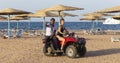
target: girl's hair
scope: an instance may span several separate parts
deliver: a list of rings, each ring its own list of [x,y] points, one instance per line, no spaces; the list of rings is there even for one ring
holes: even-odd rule
[[[63,20],[64,22],[64,19],[62,17],[60,20],[60,25]]]

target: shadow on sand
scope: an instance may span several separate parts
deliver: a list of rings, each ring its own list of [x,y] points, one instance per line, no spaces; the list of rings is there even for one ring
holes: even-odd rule
[[[90,57],[101,56],[105,55],[116,54],[120,53],[120,49],[116,48],[118,49],[113,48],[115,49],[108,49],[104,50],[92,51],[88,51],[85,56],[86,57]]]

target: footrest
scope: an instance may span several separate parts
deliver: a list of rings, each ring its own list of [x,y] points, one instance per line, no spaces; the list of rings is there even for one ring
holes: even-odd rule
[[[55,50],[55,52],[64,52],[61,50]]]

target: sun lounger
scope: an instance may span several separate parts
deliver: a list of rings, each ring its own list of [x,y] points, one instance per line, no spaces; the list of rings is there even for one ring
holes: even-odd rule
[[[28,30],[28,35],[32,36],[35,35],[35,30]]]
[[[111,42],[120,42],[120,38],[118,37],[111,37]]]
[[[86,34],[93,34],[94,35],[95,34],[94,30],[84,30],[83,33]]]
[[[42,36],[42,35],[40,31],[36,31],[34,34],[37,36]]]
[[[105,31],[99,28],[95,29],[87,30],[82,31],[85,33],[83,34],[90,34],[97,35],[100,34],[98,35],[107,34],[104,32]]]
[[[100,34],[98,35],[106,34],[105,31],[100,28],[98,28],[95,30],[95,34]]]
[[[89,31],[87,30],[83,30],[84,35],[85,34],[89,34]]]
[[[4,34],[0,29],[0,36],[3,36]]]
[[[21,29],[19,30],[18,31],[16,37],[19,38],[23,35],[22,34],[23,30]]]
[[[9,34],[8,33],[8,32],[3,36],[5,39],[9,37],[9,36],[12,37],[13,36],[13,32],[11,30]]]

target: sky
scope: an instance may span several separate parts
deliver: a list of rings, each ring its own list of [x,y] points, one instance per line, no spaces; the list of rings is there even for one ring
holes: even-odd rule
[[[9,8],[13,8],[23,10],[33,12],[37,12],[35,11],[40,10],[42,9],[51,7],[56,5],[61,4],[69,6],[84,8],[86,10],[71,11],[66,11],[66,12],[74,14],[79,15],[78,17],[65,17],[65,20],[68,21],[79,21],[79,18],[83,17],[81,15],[81,14],[90,13],[95,11],[102,10],[102,9],[111,7],[115,6],[119,6],[120,4],[120,0],[0,0],[0,9]],[[40,18],[36,19],[41,21],[42,19]],[[45,20],[49,20],[51,18],[48,18]],[[57,18],[56,19],[57,21]]]

